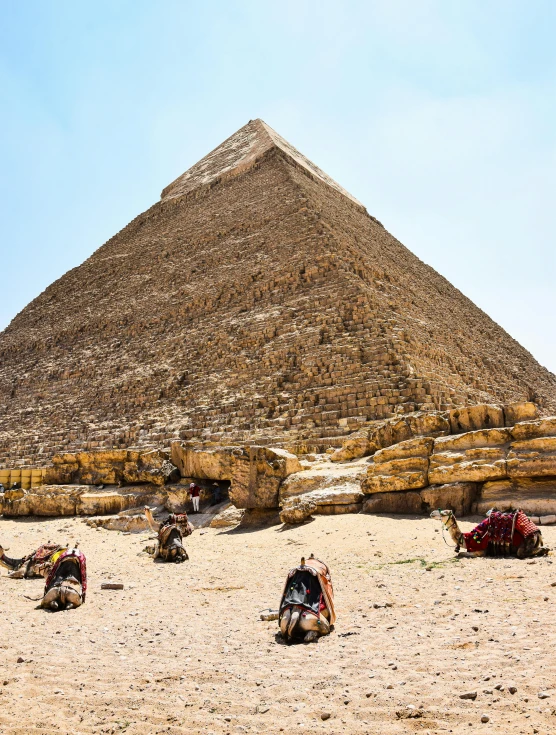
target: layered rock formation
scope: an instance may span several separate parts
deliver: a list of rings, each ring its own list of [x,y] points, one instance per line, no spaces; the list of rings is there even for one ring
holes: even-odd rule
[[[367,422],[418,410],[445,409],[481,402],[534,400],[544,413],[556,409],[556,378],[447,281],[401,246],[364,207],[260,120],[252,121],[164,190],[161,200],[29,304],[0,336],[0,463],[10,467],[48,464],[53,454],[97,449],[162,448],[172,440],[193,438],[221,443],[319,442],[325,447]]]

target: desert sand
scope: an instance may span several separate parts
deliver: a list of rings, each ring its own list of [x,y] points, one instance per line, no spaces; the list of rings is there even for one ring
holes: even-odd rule
[[[556,733],[556,664],[554,656],[553,603],[556,596],[556,567],[551,556],[527,562],[513,559],[455,559],[453,550],[444,544],[439,523],[429,519],[348,515],[318,518],[298,528],[277,526],[256,530],[197,530],[186,542],[191,560],[178,566],[155,563],[142,551],[150,534],[130,535],[87,527],[81,519],[0,519],[0,541],[16,557],[49,540],[78,541],[88,560],[89,586],[86,604],[78,610],[53,614],[35,608],[42,580],[12,581],[0,570],[0,734],[107,733],[150,734],[319,732],[324,733]],[[315,644],[286,646],[277,638],[277,622],[260,622],[259,611],[277,606],[288,569],[312,552],[330,564],[338,618],[334,633]],[[124,582],[124,591],[101,591],[101,582]],[[556,528],[544,529],[545,544],[556,545]],[[476,692],[476,699],[462,699],[460,695]],[[461,524],[467,531],[478,518]]]

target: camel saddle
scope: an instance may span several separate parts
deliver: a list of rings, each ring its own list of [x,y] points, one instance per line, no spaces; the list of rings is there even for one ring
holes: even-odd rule
[[[294,605],[302,607],[318,616],[325,608],[328,612],[330,625],[334,624],[336,617],[334,606],[333,588],[329,568],[325,563],[311,555],[307,560],[303,559],[300,564],[289,571],[284,588],[280,605],[280,612],[287,607]]]
[[[79,580],[81,584],[82,590],[81,594],[83,603],[85,600],[87,585],[86,562],[85,556],[79,549],[67,549],[58,556],[46,580],[44,594],[46,595],[53,581],[55,580],[57,572],[61,564],[65,561],[74,560],[78,566],[81,579]]]
[[[499,550],[505,548],[519,547],[525,539],[539,531],[538,527],[532,522],[522,510],[504,513],[499,511],[491,511],[489,516],[470,532],[463,534],[467,551]]]

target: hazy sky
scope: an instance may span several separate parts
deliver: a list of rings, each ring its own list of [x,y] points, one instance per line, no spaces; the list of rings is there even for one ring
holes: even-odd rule
[[[83,260],[160,196],[161,189],[251,118],[261,117],[360,200],[399,240],[458,287],[549,368],[556,372],[556,123],[556,2],[552,0],[259,0],[97,0],[87,3],[70,0],[0,0],[0,161],[1,271],[0,330],[47,285]]]

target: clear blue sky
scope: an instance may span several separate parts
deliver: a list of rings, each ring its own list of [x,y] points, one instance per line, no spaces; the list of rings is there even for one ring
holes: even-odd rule
[[[251,118],[261,117],[360,200],[406,246],[450,280],[552,370],[556,372],[556,121],[556,3],[552,0],[254,0],[97,0],[89,3],[66,0],[1,0],[0,45],[0,159],[1,271],[0,330],[53,280],[78,264],[159,197],[162,188]]]

